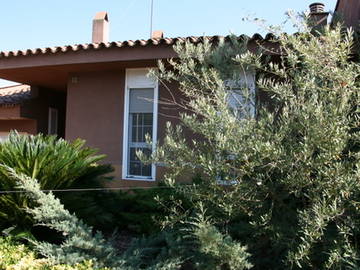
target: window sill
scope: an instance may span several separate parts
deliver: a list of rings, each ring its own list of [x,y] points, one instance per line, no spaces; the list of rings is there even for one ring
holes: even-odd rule
[[[121,178],[124,180],[128,180],[141,181],[149,182],[153,182],[156,180],[153,178],[149,178],[133,177],[125,177]]]

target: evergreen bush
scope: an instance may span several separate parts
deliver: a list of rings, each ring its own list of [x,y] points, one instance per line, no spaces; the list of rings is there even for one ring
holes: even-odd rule
[[[0,238],[0,270],[93,270],[92,263],[88,261],[81,264],[77,264],[73,266],[67,265],[57,265],[53,264],[50,260],[46,259],[40,259],[36,257],[36,254],[23,244],[18,243],[11,238]],[[105,268],[101,270],[106,270]]]
[[[203,204],[207,215],[215,229],[206,238],[210,247],[219,232],[238,241],[247,246],[254,269],[360,269],[359,233],[360,213],[359,149],[360,135],[359,107],[360,99],[359,82],[360,66],[355,55],[353,32],[327,26],[317,32],[300,22],[301,31],[294,35],[286,35],[275,31],[274,43],[264,47],[258,52],[249,52],[247,38],[222,40],[216,46],[205,39],[201,44],[184,43],[174,46],[180,60],[171,60],[166,64],[159,62],[159,72],[153,74],[163,82],[178,82],[184,98],[180,106],[185,109],[181,116],[181,124],[176,127],[168,123],[164,144],[157,149],[150,161],[166,164],[170,170],[167,176],[167,184],[173,187],[178,175],[187,172],[201,172],[202,181],[194,185],[175,188],[192,202],[192,209],[184,209],[178,201],[173,201],[173,214],[168,216],[165,227],[179,230],[199,213],[199,201]],[[207,251],[230,267],[231,260],[226,262],[227,254],[216,254],[217,249],[224,251],[224,243]],[[229,105],[229,96],[235,92],[237,99],[236,107]],[[190,131],[203,140],[186,140],[186,134]],[[253,91],[252,74],[256,74],[257,93]],[[227,249],[233,252],[236,245],[230,245]],[[265,95],[269,100],[260,99]]]
[[[60,244],[41,242],[35,240],[31,241],[38,252],[56,264],[65,264],[73,266],[91,261],[95,269],[106,267],[115,270],[129,270],[142,269],[153,270],[180,269],[188,262],[196,269],[222,269],[226,266],[230,269],[249,269],[252,265],[246,261],[249,256],[244,247],[233,241],[228,237],[224,237],[217,231],[215,227],[209,226],[209,221],[202,218],[204,213],[199,213],[198,218],[187,224],[187,230],[178,235],[174,232],[165,232],[136,241],[125,253],[121,254],[108,242],[104,239],[101,231],[93,233],[93,229],[68,211],[52,193],[47,194],[40,190],[40,186],[37,181],[23,174],[19,174],[9,166],[1,165],[18,184],[20,188],[24,190],[29,198],[36,203],[37,207],[26,209],[38,223],[64,234],[64,241]],[[211,236],[215,243],[209,242],[206,236]],[[226,258],[221,259],[222,254]],[[213,246],[218,249],[212,250]],[[216,235],[211,235],[214,231]]]

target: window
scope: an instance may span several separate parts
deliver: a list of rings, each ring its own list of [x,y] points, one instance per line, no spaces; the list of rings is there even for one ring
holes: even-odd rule
[[[226,86],[228,90],[227,101],[228,106],[234,113],[238,119],[241,119],[249,117],[251,118],[255,117],[256,109],[256,96],[255,77],[255,73],[251,72],[245,72],[242,77],[234,80],[230,80],[226,81]],[[235,170],[230,170],[227,175],[223,172],[219,172],[216,180],[219,185],[234,185],[238,184],[237,177]],[[219,154],[218,158],[225,160],[225,162],[234,167],[236,166],[235,161],[235,156],[232,154]]]
[[[233,80],[229,80],[225,83],[228,89],[228,105],[240,119],[248,116],[253,117],[255,116],[255,98],[256,94],[255,83],[255,73],[245,72],[241,78]]]
[[[51,108],[50,106],[48,116],[48,134],[51,135],[57,135],[58,133],[58,110],[55,108]]]
[[[146,77],[148,70],[144,69],[129,69],[126,73],[125,100],[124,121],[124,133],[123,156],[123,178],[133,180],[155,180],[155,166],[152,164],[145,164],[141,162],[137,156],[137,151],[141,151],[146,155],[151,155],[155,145],[149,145],[146,141],[146,137],[149,136],[155,144],[156,140],[157,112],[157,98],[158,94],[157,83]]]

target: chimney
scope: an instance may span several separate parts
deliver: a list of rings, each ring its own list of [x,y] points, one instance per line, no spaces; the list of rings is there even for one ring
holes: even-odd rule
[[[315,29],[322,27],[327,25],[327,21],[329,13],[324,11],[325,7],[326,6],[322,3],[316,2],[318,3],[314,3],[309,6],[310,10],[310,14],[309,14],[311,26]]]
[[[152,32],[151,39],[159,39],[164,37],[164,32],[161,30],[156,30]]]
[[[92,39],[92,43],[101,43],[101,42],[105,43],[109,42],[109,23],[108,16],[107,12],[97,12],[93,20]]]

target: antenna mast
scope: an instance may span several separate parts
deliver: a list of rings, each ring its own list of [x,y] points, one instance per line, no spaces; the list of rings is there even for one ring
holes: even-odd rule
[[[151,0],[151,5],[150,20],[150,39],[152,38],[152,34],[153,22],[153,0]]]

